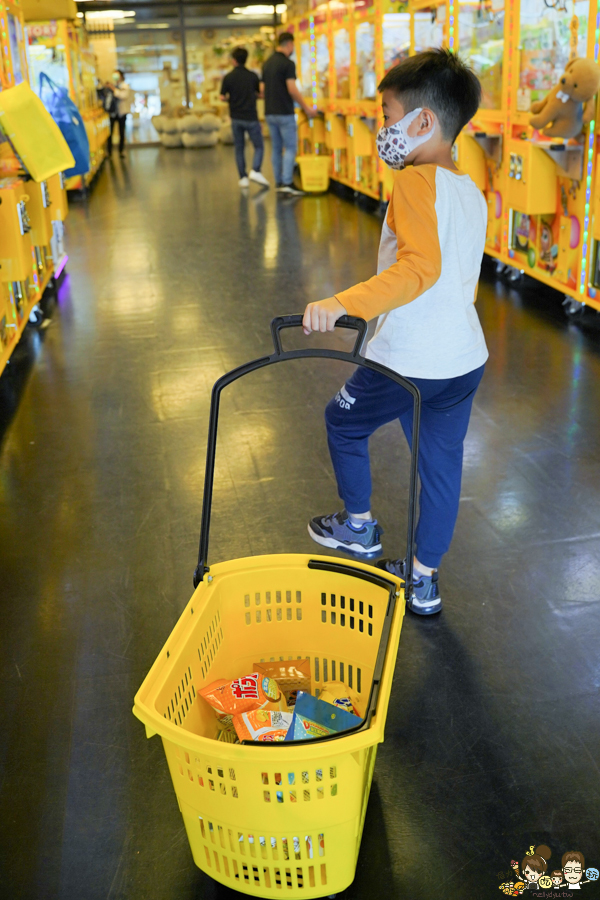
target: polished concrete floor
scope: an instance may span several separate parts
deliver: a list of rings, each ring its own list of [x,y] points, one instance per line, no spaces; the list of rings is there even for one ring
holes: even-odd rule
[[[30,331],[0,381],[0,561],[2,576],[0,607],[0,895],[8,900],[211,900],[235,896],[194,868],[159,739],[148,740],[131,712],[132,698],[190,596],[200,516],[209,389],[219,374],[269,350],[268,321],[372,274],[381,224],[375,214],[337,195],[288,200],[238,189],[231,148],[176,152],[147,147],[103,170],[87,205],[73,205],[68,222],[69,265],[46,328]],[[406,615],[384,743],[380,748],[355,883],[343,895],[348,900],[386,895],[401,900],[472,900],[502,896],[497,885],[533,844],[549,844],[555,866],[565,850],[580,849],[591,867],[600,865],[600,664],[600,330],[592,313],[578,323],[566,321],[558,295],[531,282],[512,288],[484,268],[478,305],[492,356],[476,401],[466,449],[463,496],[455,540],[441,572],[444,612],[430,622]],[[314,549],[305,531],[308,516],[338,508],[322,424],[322,408],[348,372],[343,363],[296,363],[252,375],[226,395],[215,495],[212,561],[265,552]],[[385,551],[401,553],[406,509],[406,455],[399,427],[387,427],[373,439],[374,509],[385,528]],[[598,897],[598,882],[583,885],[584,896]]]

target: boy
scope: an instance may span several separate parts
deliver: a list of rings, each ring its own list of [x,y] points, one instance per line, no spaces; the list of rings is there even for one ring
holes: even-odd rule
[[[457,135],[477,111],[482,93],[477,78],[457,56],[445,50],[430,50],[411,57],[389,71],[379,86],[385,123],[377,137],[378,155],[394,169],[412,164],[397,175],[382,232],[376,276],[333,297],[307,305],[303,322],[305,332],[333,330],[336,320],[346,313],[368,319],[379,316],[374,336],[369,343],[366,356],[413,380],[422,394],[422,411],[419,468],[421,483],[419,520],[417,524],[411,611],[424,616],[439,612],[442,607],[438,584],[438,567],[450,544],[458,512],[464,443],[474,395],[480,383],[488,353],[474,304],[486,236],[487,208],[482,194],[469,177],[458,171],[450,154]],[[410,443],[412,424],[412,399],[402,388],[377,373],[359,368],[327,407],[325,414],[329,446],[344,512],[312,518],[308,532],[317,543],[369,560],[381,555],[380,530],[370,511],[371,481],[367,439],[379,426],[398,418]],[[378,567],[404,578],[404,560],[381,560]]]
[[[263,161],[264,149],[263,137],[257,111],[257,98],[260,94],[260,84],[258,76],[245,67],[249,52],[243,48],[239,47],[234,49],[231,56],[234,68],[224,77],[221,88],[221,98],[229,101],[230,113],[236,161],[240,178],[239,183],[240,188],[248,188],[250,180],[264,187],[269,187],[269,183],[260,170]],[[245,143],[246,131],[254,147],[252,170],[247,175],[245,156]]]

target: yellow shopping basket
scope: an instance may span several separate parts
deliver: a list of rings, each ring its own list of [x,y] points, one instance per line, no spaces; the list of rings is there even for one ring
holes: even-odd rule
[[[306,192],[322,193],[328,191],[331,165],[331,155],[321,155],[311,154],[298,156],[297,161],[300,171],[300,181],[302,190]]]
[[[420,407],[418,388],[401,376],[359,355],[366,331],[365,321],[345,316],[336,325],[359,331],[353,352],[316,349],[283,351],[280,338],[281,328],[301,325],[302,316],[284,316],[272,321],[275,353],[239,367],[218,380],[212,392],[198,567],[194,575],[194,594],[134,699],[134,714],[145,724],[147,737],[160,734],[195,863],[212,878],[240,892],[259,897],[315,898],[334,895],[348,886],[354,877],[378,744],[382,741],[404,610],[404,590],[400,580],[372,566],[330,557],[289,554],[259,556],[206,566],[208,547],[220,394],[225,386],[254,370],[290,359],[311,357],[340,359],[380,371],[407,389],[414,399],[407,549],[408,569],[412,568]],[[365,712],[361,725],[340,735],[309,741],[229,744],[215,740],[216,723],[213,711],[198,695],[199,689],[218,678],[232,679],[251,672],[254,661],[309,659],[314,693],[328,680],[341,680],[358,694]]]

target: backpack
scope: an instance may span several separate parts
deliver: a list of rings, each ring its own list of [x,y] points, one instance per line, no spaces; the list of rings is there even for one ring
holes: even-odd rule
[[[64,88],[60,87],[41,71],[39,79],[39,95],[46,108],[58,126],[75,159],[75,166],[63,172],[66,178],[76,175],[82,175],[88,172],[90,168],[90,153],[89,142],[84,123],[79,111],[68,95],[68,91]]]

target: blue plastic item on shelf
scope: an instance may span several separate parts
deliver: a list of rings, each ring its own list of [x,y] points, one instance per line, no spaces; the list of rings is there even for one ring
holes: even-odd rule
[[[90,168],[90,150],[88,137],[82,117],[78,109],[69,96],[67,90],[58,85],[43,72],[39,76],[39,95],[46,108],[60,129],[75,159],[75,166],[63,172],[66,179],[72,176],[86,174]]]

